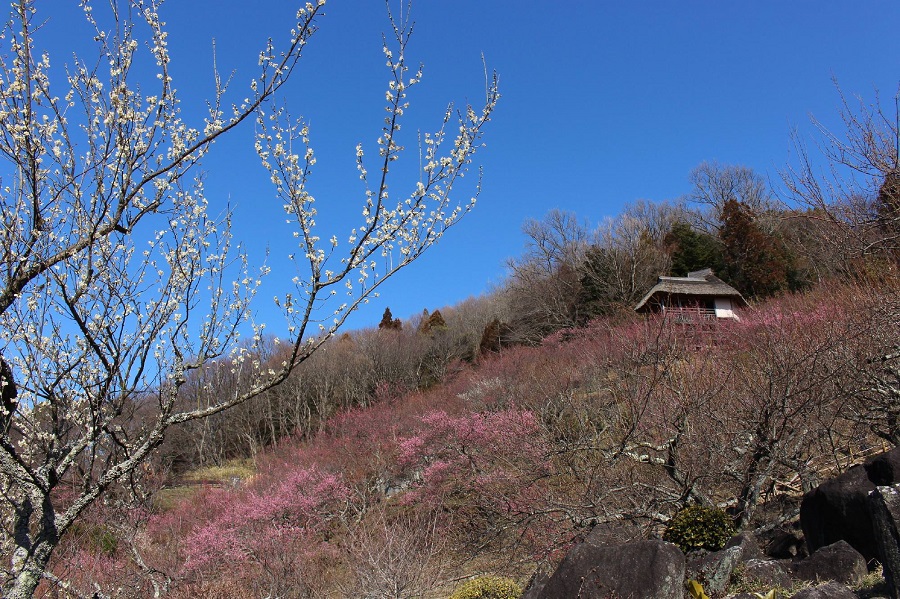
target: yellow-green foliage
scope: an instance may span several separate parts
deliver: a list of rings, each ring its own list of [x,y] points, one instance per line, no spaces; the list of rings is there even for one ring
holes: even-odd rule
[[[508,578],[493,576],[482,576],[468,581],[462,585],[451,595],[449,599],[519,599],[523,592],[519,585],[512,580]]]
[[[686,582],[689,593],[693,599],[709,599],[708,595],[705,592],[701,584],[695,580],[691,579]]]
[[[696,505],[692,505],[682,510],[671,519],[663,535],[664,540],[674,543],[685,552],[701,548],[713,551],[721,549],[728,540],[734,535],[735,529],[731,519],[723,510]]]
[[[215,482],[228,483],[245,480],[251,478],[255,473],[255,467],[252,460],[246,459],[240,460],[230,460],[221,466],[211,466],[197,469],[185,474],[184,479],[190,482]]]

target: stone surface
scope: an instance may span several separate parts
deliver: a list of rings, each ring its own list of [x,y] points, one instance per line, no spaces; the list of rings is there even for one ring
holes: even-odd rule
[[[522,595],[521,599],[537,599],[550,577],[548,573],[543,567],[539,567],[532,576]]]
[[[804,495],[801,505],[800,518],[807,545],[810,552],[840,540],[846,540],[868,560],[879,558],[868,503],[868,495],[876,486],[900,483],[900,447],[869,458],[864,464],[851,467],[841,475],[825,482],[815,489]]]
[[[684,595],[685,561],[683,553],[673,544],[660,541],[651,540],[608,546],[599,546],[589,543],[582,543],[571,550],[537,596],[537,599],[605,599],[612,596],[622,599],[682,599]]]
[[[859,583],[867,573],[866,562],[862,555],[846,542],[842,540],[817,550],[808,557],[794,565],[792,574],[798,579],[812,581],[834,581],[851,585]]]
[[[776,560],[766,559],[753,559],[746,561],[743,565],[742,576],[744,580],[752,584],[767,588],[781,587],[784,588],[790,588],[792,584],[793,580],[785,564]]]
[[[875,455],[864,462],[863,466],[867,473],[869,480],[876,486],[888,486],[893,484],[900,483],[900,452],[897,447],[892,450]]]
[[[845,585],[834,582],[829,583],[812,588],[802,590],[791,597],[791,599],[857,599],[857,595]]]
[[[746,531],[738,534],[731,538],[726,544],[724,548],[728,549],[732,547],[740,547],[742,552],[741,557],[741,561],[746,561],[752,559],[758,559],[764,556],[758,539],[751,531]]]
[[[736,566],[741,563],[744,550],[739,546],[735,546],[718,551],[696,556],[688,555],[686,559],[686,578],[697,580],[708,594],[718,594],[725,590],[729,582],[732,573]]]
[[[879,486],[869,494],[869,503],[876,543],[886,585],[890,596],[895,599],[900,599],[900,484],[891,486]]]
[[[642,531],[639,526],[629,521],[623,520],[615,520],[608,522],[603,522],[599,523],[593,527],[584,542],[598,547],[610,545],[617,545],[634,541],[641,540],[642,535]]]
[[[764,554],[769,557],[776,559],[794,559],[806,557],[808,553],[802,532],[798,532],[788,528],[779,527],[767,532],[764,537],[761,538]]]

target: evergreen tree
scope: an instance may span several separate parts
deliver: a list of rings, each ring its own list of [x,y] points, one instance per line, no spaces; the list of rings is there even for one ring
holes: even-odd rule
[[[389,307],[386,307],[384,314],[378,326],[379,330],[396,330],[398,331],[402,329],[402,321],[398,318],[394,319]]]
[[[490,353],[499,353],[503,348],[511,345],[512,327],[496,318],[485,326],[479,346],[479,355],[484,355]]]
[[[671,259],[671,275],[676,276],[685,276],[690,272],[710,267],[716,274],[724,271],[722,243],[712,235],[695,230],[691,225],[679,221],[674,224],[663,240]]]
[[[762,230],[757,224],[751,211],[742,203],[732,199],[724,203],[722,214],[722,220],[719,235],[723,250],[724,266],[721,276],[746,296],[755,297],[766,297],[788,288],[790,266],[786,251],[778,238]]]
[[[419,331],[426,334],[435,331],[447,330],[447,325],[439,309],[429,315],[426,309],[423,313],[425,317],[419,327]]]

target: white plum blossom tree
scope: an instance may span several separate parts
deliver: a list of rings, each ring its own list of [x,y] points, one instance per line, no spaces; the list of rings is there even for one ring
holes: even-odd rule
[[[378,144],[377,168],[370,172],[361,145],[356,151],[363,188],[361,220],[343,237],[317,233],[315,201],[306,188],[315,160],[307,124],[293,120],[275,97],[293,71],[321,18],[324,0],[300,8],[285,47],[270,42],[260,55],[259,70],[244,99],[233,104],[220,75],[204,121],[190,124],[182,114],[172,78],[166,31],[155,0],[112,0],[101,9],[84,0],[80,4],[94,34],[96,57],[74,59],[61,70],[38,46],[36,0],[16,0],[0,39],[0,351],[12,375],[3,379],[5,405],[0,416],[0,510],[4,597],[31,597],[43,577],[65,586],[47,570],[54,550],[85,509],[116,484],[140,471],[172,425],[217,414],[279,384],[391,275],[415,260],[471,209],[475,198],[461,204],[451,200],[452,189],[469,167],[499,96],[496,75],[487,80],[485,104],[457,111],[449,107],[437,132],[421,136],[421,170],[407,197],[388,197],[388,178],[402,149],[398,135],[410,88],[420,83],[421,69],[410,71],[405,54],[412,23],[391,17],[393,35],[384,50],[390,76],[385,123]],[[197,166],[217,139],[247,121],[257,126],[257,152],[295,229],[300,248],[294,255],[302,274],[294,279],[295,291],[276,299],[290,322],[290,349],[275,369],[252,358],[262,330],[251,318],[251,302],[266,270],[256,271],[233,240],[231,214],[211,216]],[[178,395],[188,376],[215,361],[249,373],[250,386],[185,408]],[[252,342],[239,341],[239,332],[253,326]]]

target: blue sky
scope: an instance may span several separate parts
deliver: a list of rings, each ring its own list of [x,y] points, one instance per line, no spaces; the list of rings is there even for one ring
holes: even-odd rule
[[[595,223],[636,199],[666,200],[689,192],[688,172],[704,160],[749,166],[774,179],[790,159],[792,128],[808,139],[813,133],[809,115],[838,128],[838,96],[831,78],[846,92],[873,100],[875,88],[891,103],[900,81],[900,2],[890,1],[644,1],[418,0],[412,8],[416,29],[409,55],[425,64],[424,82],[410,94],[413,107],[404,128],[430,130],[437,125],[447,102],[479,101],[484,87],[482,57],[500,74],[502,97],[478,162],[484,166],[484,187],[478,206],[429,254],[384,286],[381,296],[349,321],[352,328],[376,325],[386,305],[401,318],[458,302],[503,281],[505,260],[523,251],[522,222],[561,207]],[[381,34],[389,26],[381,0],[328,0],[326,13],[285,96],[292,110],[308,118],[318,162],[310,192],[318,198],[323,238],[346,237],[346,216],[358,216],[362,197],[353,161],[356,142],[373,143],[380,130],[387,73],[381,55]],[[267,36],[284,41],[296,6],[293,1],[170,0],[160,9],[170,33],[174,75],[189,121],[212,93],[212,42],[215,38],[219,70],[234,72],[235,97],[253,75],[257,54]],[[260,320],[269,321],[269,333],[283,333],[269,298],[285,289],[293,274],[281,267],[293,241],[252,147],[252,127],[217,145],[205,164],[207,192],[214,207],[229,202],[237,213],[235,236],[247,244],[252,260],[262,262],[267,247],[273,272],[257,304]],[[53,2],[37,6],[50,19],[46,28],[53,48],[72,48],[78,14]]]

